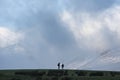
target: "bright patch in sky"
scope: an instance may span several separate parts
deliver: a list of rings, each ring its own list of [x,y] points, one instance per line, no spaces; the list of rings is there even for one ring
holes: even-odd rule
[[[17,45],[15,44],[19,43],[19,41],[23,39],[23,35],[22,34],[11,30],[5,27],[0,27],[0,47],[3,48],[8,47],[13,45]]]
[[[115,5],[116,6],[107,9],[99,14],[98,14],[94,16],[89,13],[82,12],[78,13],[71,12],[67,10],[64,10],[62,14],[60,14],[61,19],[67,26],[67,27],[73,34],[80,47],[80,48],[92,51],[94,52],[89,54],[95,54],[93,53],[100,52],[96,54],[98,54],[102,51],[116,47],[120,46],[119,41],[120,43],[120,27],[119,29],[120,22],[119,24],[120,18],[120,7]],[[115,63],[120,61],[119,58],[114,56],[115,57],[107,57],[103,62],[107,62],[106,63],[110,61],[115,62]],[[86,62],[85,63],[83,67],[85,67],[87,63],[88,65],[90,61],[89,59],[82,62]],[[83,64],[81,62],[77,62],[77,64],[76,63],[76,61],[72,63],[71,64],[71,65],[75,64],[77,65]],[[101,64],[102,62],[101,62],[97,61]],[[75,68],[75,66],[71,67],[74,68]],[[117,44],[115,43],[118,42]],[[102,59],[103,61],[103,58]]]

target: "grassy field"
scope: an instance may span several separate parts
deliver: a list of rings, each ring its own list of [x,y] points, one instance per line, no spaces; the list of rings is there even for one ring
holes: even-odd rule
[[[39,70],[33,69],[35,70],[0,70],[0,80],[120,80],[120,72],[108,71],[97,71],[81,70],[57,70],[55,69],[51,70],[53,69],[49,70]]]

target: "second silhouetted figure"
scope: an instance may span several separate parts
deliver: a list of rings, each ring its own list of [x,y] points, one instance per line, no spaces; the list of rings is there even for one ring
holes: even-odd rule
[[[61,65],[62,69],[64,69],[64,64]]]

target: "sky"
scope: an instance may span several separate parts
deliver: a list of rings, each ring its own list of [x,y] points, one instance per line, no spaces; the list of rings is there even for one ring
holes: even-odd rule
[[[93,70],[115,70],[119,71],[120,61],[120,26],[119,28],[120,22],[120,0],[0,0],[0,69],[57,69],[57,63],[59,62],[64,64],[66,69],[72,69]]]

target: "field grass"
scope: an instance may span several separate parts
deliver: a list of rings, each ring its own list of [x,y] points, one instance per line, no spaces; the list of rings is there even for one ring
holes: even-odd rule
[[[41,69],[30,69],[32,70],[28,69],[30,70],[0,70],[0,80],[120,80],[120,72],[108,71],[97,71],[81,70],[59,70],[53,69],[47,70],[49,69],[44,70],[46,69],[42,70],[43,69],[39,70]]]

